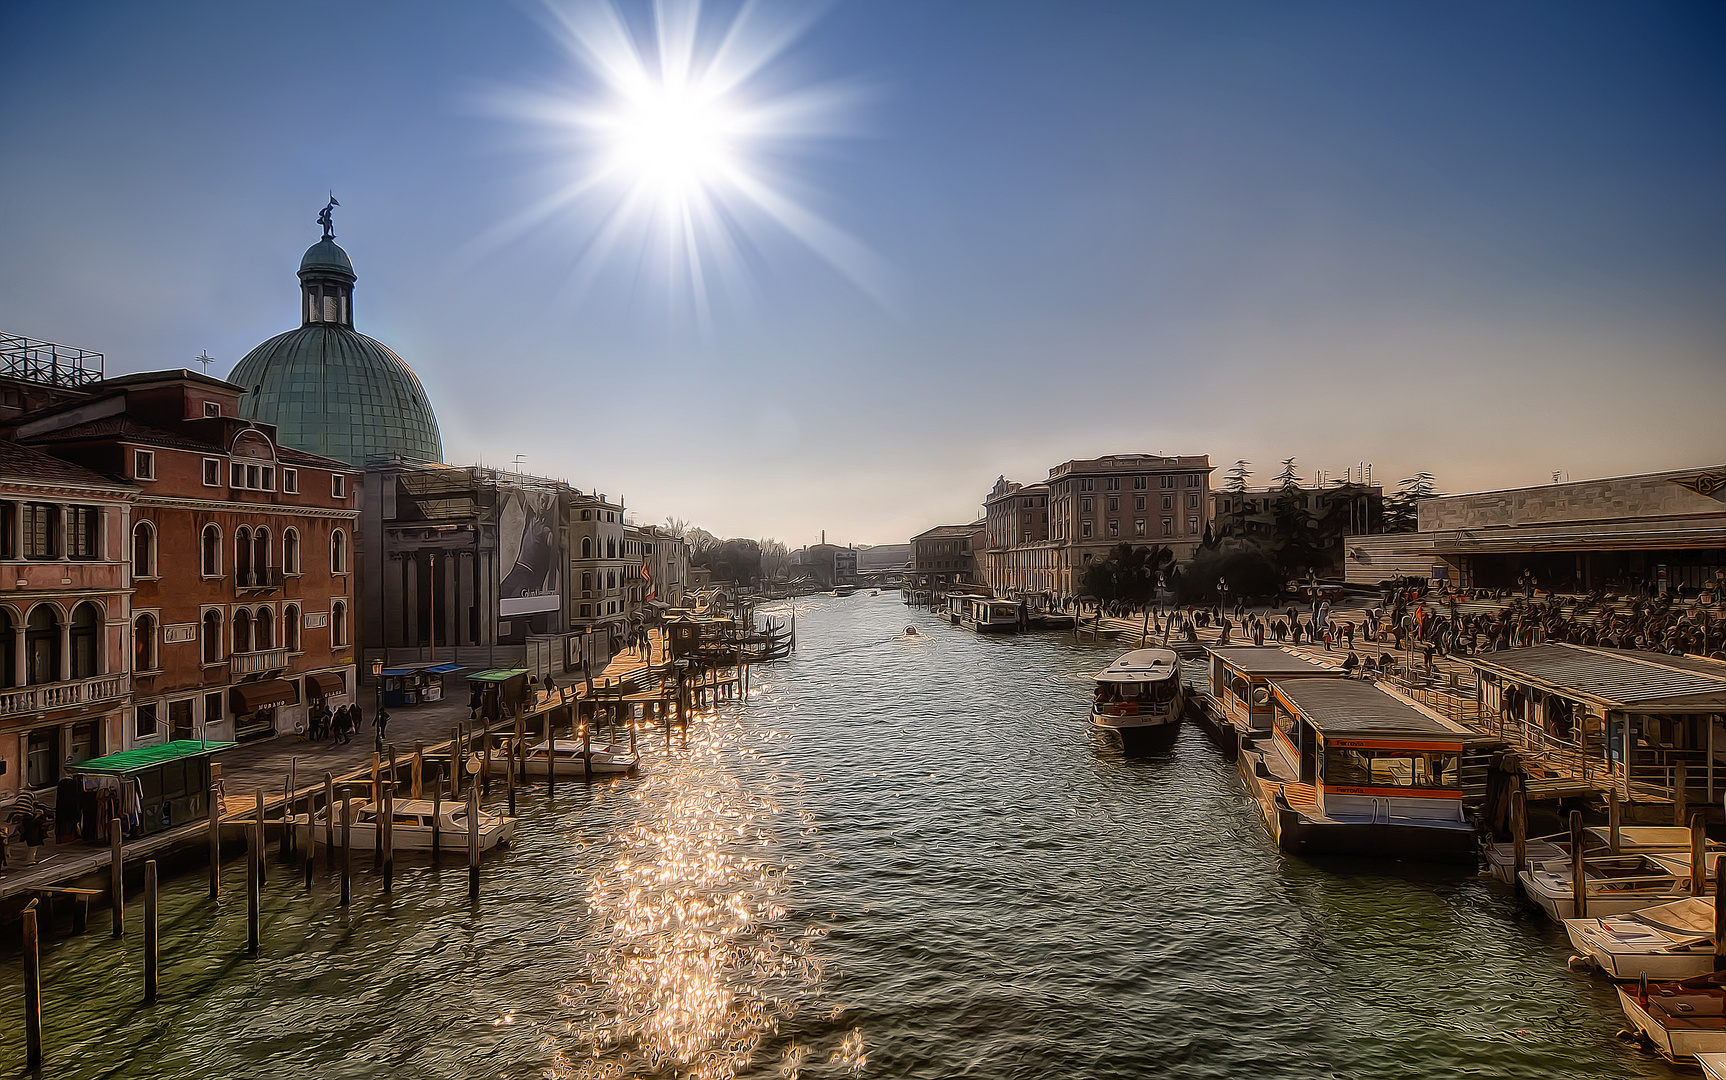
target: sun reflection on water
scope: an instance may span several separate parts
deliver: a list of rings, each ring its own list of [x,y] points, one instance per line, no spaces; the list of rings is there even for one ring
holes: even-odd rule
[[[587,1079],[664,1075],[706,1080],[726,1080],[751,1068],[766,1041],[782,1077],[798,1077],[811,1053],[781,1030],[805,1008],[825,1013],[823,966],[813,948],[827,933],[787,914],[796,847],[811,833],[807,812],[783,809],[773,791],[781,786],[754,787],[740,761],[754,755],[759,741],[776,737],[723,714],[702,717],[673,757],[661,760],[626,794],[632,805],[629,822],[603,841],[617,852],[587,872],[589,982],[565,995],[572,1014],[567,1039],[558,1039],[556,1075]],[[862,1032],[853,1030],[829,1059],[845,1071],[862,1071]]]

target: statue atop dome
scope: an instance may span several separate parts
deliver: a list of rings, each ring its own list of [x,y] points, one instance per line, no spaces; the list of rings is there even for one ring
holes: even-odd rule
[[[320,212],[317,219],[323,230],[323,240],[329,241],[334,239],[332,210],[341,204],[334,198],[332,190],[328,203]]]

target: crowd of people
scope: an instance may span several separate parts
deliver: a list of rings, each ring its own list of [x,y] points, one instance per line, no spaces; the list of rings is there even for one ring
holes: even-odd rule
[[[320,704],[308,709],[309,725],[303,733],[305,738],[311,741],[331,740],[333,746],[350,744],[358,733],[363,720],[362,707],[356,702],[331,710],[328,706]],[[388,710],[380,710],[374,720],[375,737],[381,751],[389,718]]]

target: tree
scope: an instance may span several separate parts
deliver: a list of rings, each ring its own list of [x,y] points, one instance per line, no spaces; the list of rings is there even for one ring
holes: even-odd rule
[[[1285,489],[1293,487],[1298,488],[1302,481],[1297,470],[1296,459],[1292,457],[1282,461],[1282,470],[1272,479],[1275,484]]]
[[[713,580],[734,582],[740,585],[753,585],[761,577],[762,553],[759,543],[752,539],[735,538],[707,545],[691,553],[692,564],[710,569]]]
[[[1166,546],[1138,547],[1122,542],[1114,547],[1106,558],[1094,562],[1085,568],[1080,584],[1085,593],[1102,602],[1143,603],[1154,597],[1160,574],[1174,563],[1173,553]]]
[[[1252,474],[1249,468],[1250,462],[1243,460],[1238,460],[1226,475],[1223,490],[1233,494],[1241,494],[1245,492],[1248,480]],[[1288,463],[1292,464],[1293,458]]]
[[[665,520],[663,527],[665,532],[669,535],[680,540],[685,538],[690,528],[690,524],[687,520],[672,516],[668,516]]]
[[[787,575],[791,565],[790,551],[785,543],[770,538],[760,540],[761,568],[763,576],[770,579],[782,579]]]
[[[1246,538],[1225,538],[1213,549],[1199,551],[1180,577],[1179,599],[1183,602],[1202,602],[1218,599],[1217,581],[1226,578],[1230,596],[1240,598],[1257,597],[1269,600],[1278,597],[1286,576],[1278,568],[1265,544]]]
[[[1434,475],[1423,471],[1400,481],[1397,492],[1385,498],[1384,503],[1385,532],[1412,532],[1418,529],[1418,516],[1417,505],[1420,500],[1439,496]]]

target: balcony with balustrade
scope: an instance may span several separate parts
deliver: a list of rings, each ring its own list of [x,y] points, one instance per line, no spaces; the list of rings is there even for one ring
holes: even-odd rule
[[[0,690],[0,718],[96,704],[118,703],[126,698],[129,692],[129,679],[123,673],[90,678]]]
[[[231,675],[237,677],[284,670],[287,666],[292,652],[287,648],[277,648],[232,654],[230,662]]]
[[[280,567],[254,567],[235,570],[234,579],[236,592],[266,592],[281,589],[283,582],[283,575]]]

